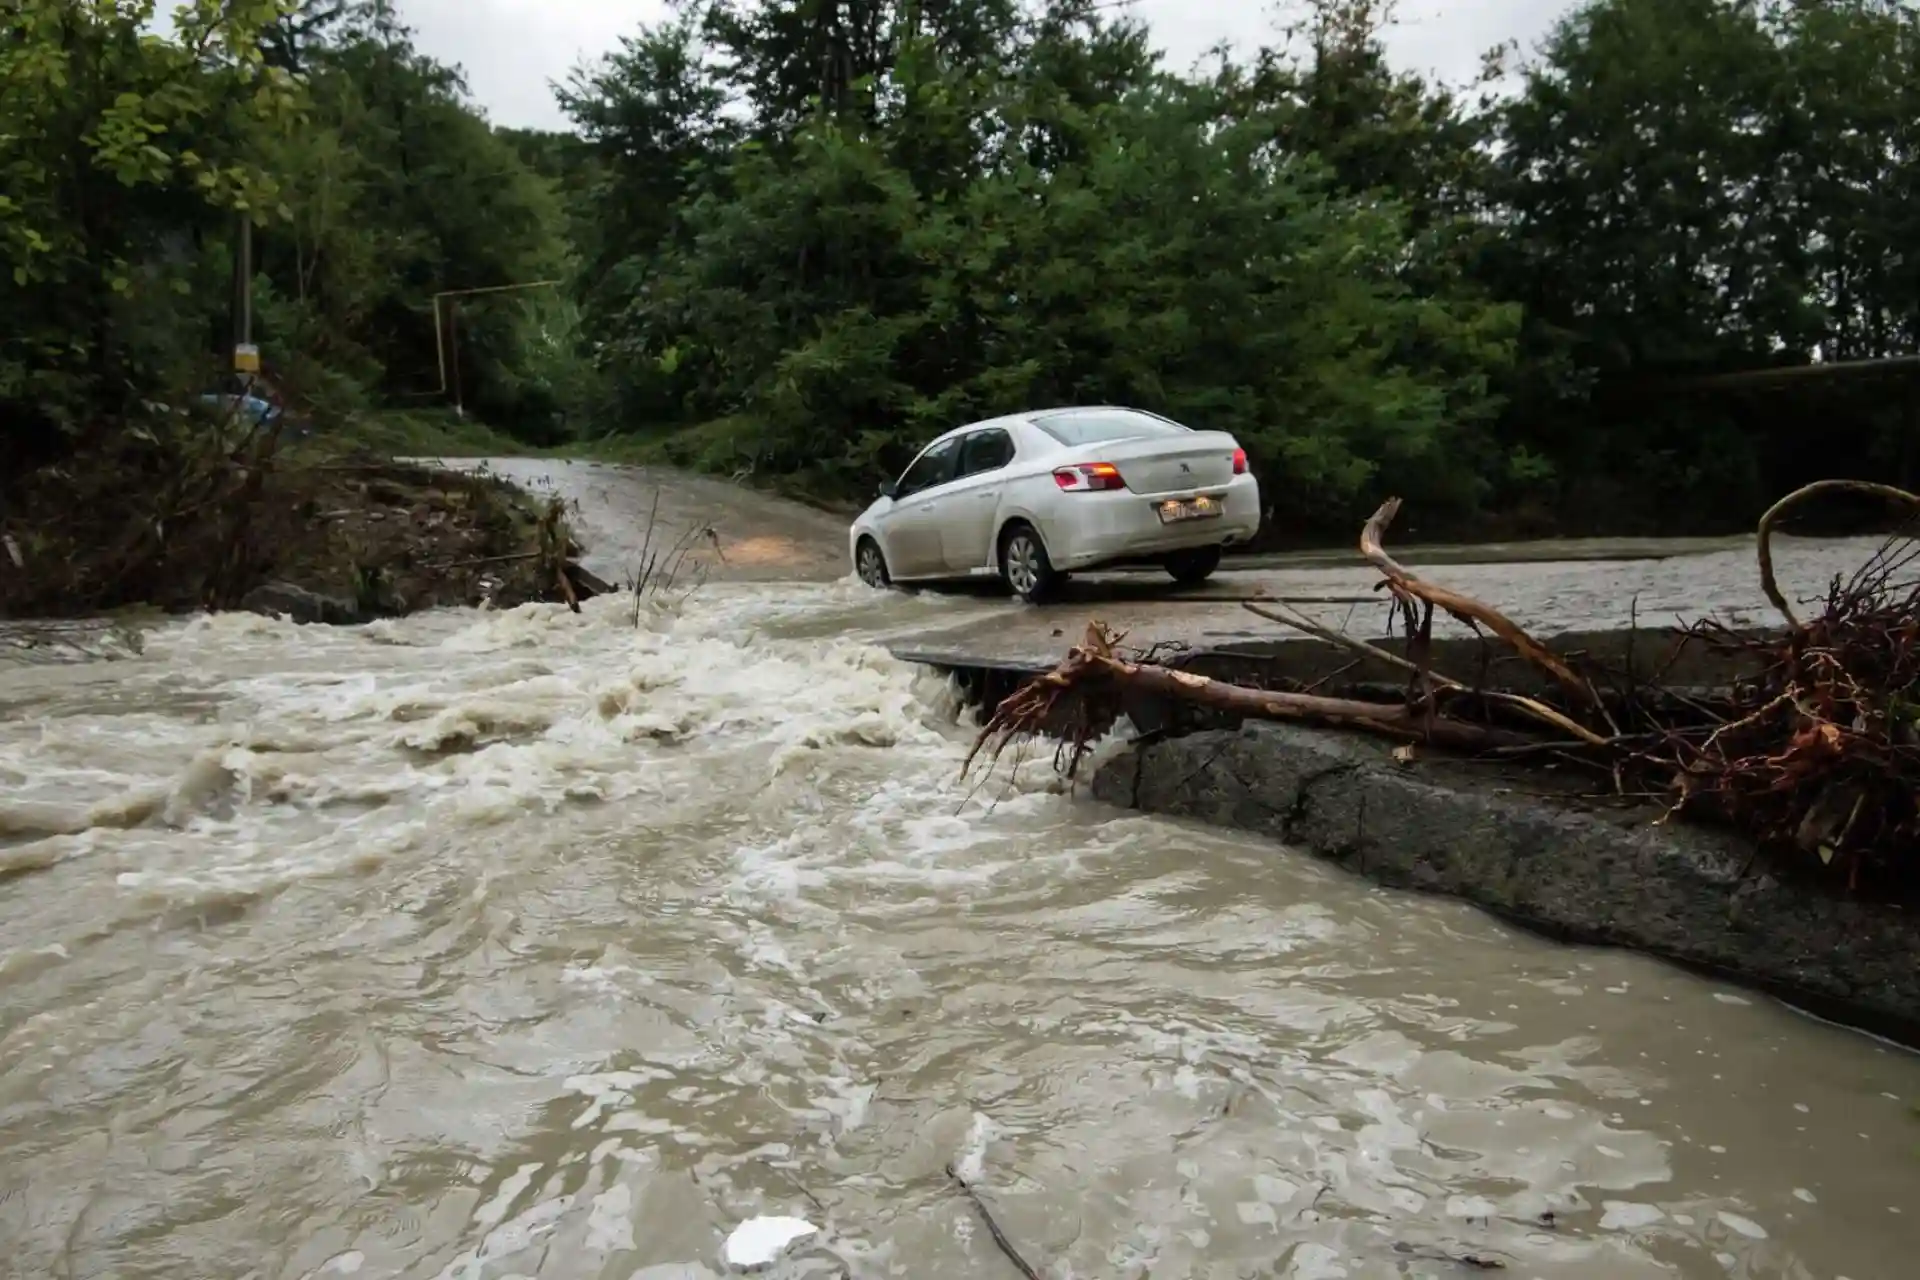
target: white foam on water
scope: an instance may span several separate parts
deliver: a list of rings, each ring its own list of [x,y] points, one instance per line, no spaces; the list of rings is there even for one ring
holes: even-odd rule
[[[980,1182],[984,1177],[986,1152],[994,1131],[993,1123],[985,1113],[976,1112],[972,1115],[964,1143],[953,1164],[954,1172],[962,1181],[970,1184]]]
[[[625,1183],[617,1183],[592,1198],[587,1228],[586,1248],[597,1253],[610,1253],[635,1249],[633,1217],[634,1196],[632,1187]]]
[[[1636,1231],[1656,1225],[1667,1216],[1658,1206],[1634,1202],[1609,1200],[1602,1202],[1603,1214],[1600,1225],[1602,1230]]]
[[[0,854],[6,870],[39,870],[73,858],[111,853],[122,889],[189,899],[270,892],[301,879],[370,869],[413,847],[408,822],[438,831],[516,826],[569,807],[696,791],[701,759],[757,760],[760,780],[808,774],[824,751],[886,750],[923,760],[922,780],[950,776],[959,704],[950,684],[859,639],[772,639],[765,624],[854,599],[846,584],[782,591],[725,591],[672,608],[648,607],[635,625],[626,601],[603,597],[576,616],[561,606],[532,605],[501,612],[455,611],[381,623],[377,631],[307,627],[247,614],[201,617],[160,629],[143,660],[123,665],[120,697],[132,708],[150,691],[150,709],[49,717],[41,726],[0,734],[0,775],[27,779],[0,800],[0,836],[28,837]],[[223,675],[216,718],[177,687],[180,664]],[[924,789],[912,785],[899,811],[923,812]],[[182,701],[182,715],[167,715],[168,696]]]
[[[1761,1225],[1748,1218],[1722,1209],[1716,1216],[1721,1223],[1740,1235],[1752,1240],[1766,1240],[1769,1234]]]
[[[730,1266],[742,1269],[756,1269],[770,1265],[797,1241],[817,1233],[818,1228],[803,1219],[786,1216],[762,1216],[743,1221],[729,1233],[724,1245],[724,1258]]]
[[[504,1270],[525,1255],[534,1253],[555,1232],[573,1204],[572,1196],[560,1196],[536,1203],[521,1213],[490,1228],[477,1246],[458,1255],[438,1273],[437,1280],[491,1280],[508,1273]]]

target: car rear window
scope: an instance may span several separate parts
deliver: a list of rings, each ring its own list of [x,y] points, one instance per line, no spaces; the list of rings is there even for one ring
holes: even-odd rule
[[[1114,409],[1110,410],[1075,410],[1036,415],[1032,420],[1042,431],[1060,443],[1070,447],[1118,440],[1182,435],[1189,433],[1190,429],[1174,422],[1136,411]]]

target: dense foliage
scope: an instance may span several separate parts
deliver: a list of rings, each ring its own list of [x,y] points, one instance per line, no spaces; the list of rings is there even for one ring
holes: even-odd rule
[[[1134,403],[1240,436],[1269,489],[1280,534],[1344,533],[1386,491],[1407,496],[1425,531],[1698,530],[1748,522],[1767,497],[1817,475],[1920,480],[1920,377],[1826,376],[1764,386],[1706,375],[1920,352],[1920,15],[1902,0],[1590,0],[1528,59],[1462,91],[1393,70],[1382,55],[1382,0],[1305,0],[1271,47],[1176,75],[1122,10],[1096,0],[701,0],[582,68],[559,92],[576,134],[492,128],[467,99],[457,72],[418,52],[384,0],[194,0],[156,32],[152,0],[16,0],[0,19],[0,464],[63,458],[222,365],[238,218],[253,220],[255,326],[272,370],[348,405],[445,405],[444,354],[465,408],[532,444],[633,435],[675,459],[835,497],[862,496],[932,431],[1011,407],[1089,401]]]
[[[95,449],[154,410],[223,388],[232,343],[235,245],[241,218],[252,222],[254,334],[272,374],[339,406],[442,404],[432,300],[435,292],[572,276],[559,195],[467,102],[457,73],[417,53],[385,4],[321,0],[196,0],[162,16],[151,0],[15,0],[0,15],[0,314],[0,464],[8,472]],[[460,386],[468,406],[534,440],[552,435],[580,368],[572,305],[561,287],[477,300],[459,315]]]
[[[1700,385],[1705,374],[1916,352],[1920,294],[1913,187],[1920,174],[1920,17],[1893,0],[1595,0],[1569,17],[1530,61],[1467,98],[1387,65],[1379,0],[1309,0],[1273,47],[1178,76],[1156,62],[1141,29],[1094,0],[936,5],[927,0],[841,0],[837,3],[714,3],[642,33],[572,83],[564,98],[600,170],[587,195],[595,265],[583,298],[623,431],[664,432],[678,455],[710,468],[794,477],[825,492],[858,492],[932,430],[1015,405],[1095,400],[1135,403],[1241,436],[1275,498],[1280,528],[1344,529],[1384,491],[1406,494],[1428,529],[1677,529],[1748,523],[1765,498],[1809,476],[1850,473],[1912,480],[1920,466],[1914,382],[1824,377],[1785,391]]]

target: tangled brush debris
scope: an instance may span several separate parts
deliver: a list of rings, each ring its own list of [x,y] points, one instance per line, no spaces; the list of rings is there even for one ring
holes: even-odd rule
[[[1883,898],[1920,900],[1920,540],[1908,533],[1889,538],[1858,572],[1833,582],[1817,615],[1801,621],[1774,581],[1769,534],[1782,513],[1814,497],[1844,490],[1892,503],[1920,517],[1920,495],[1865,482],[1823,481],[1789,495],[1767,512],[1757,532],[1762,590],[1787,620],[1785,630],[1754,637],[1706,620],[1673,631],[1674,637],[1741,654],[1752,675],[1703,699],[1556,653],[1499,611],[1462,593],[1411,574],[1387,553],[1383,538],[1401,504],[1391,498],[1365,523],[1359,551],[1376,569],[1408,642],[1405,658],[1325,627],[1282,605],[1244,605],[1263,617],[1408,673],[1407,688],[1398,702],[1331,697],[1304,690],[1254,688],[1205,677],[1121,648],[1122,637],[1095,620],[1059,665],[1021,687],[994,708],[963,768],[995,762],[1009,746],[1040,736],[1059,742],[1056,765],[1070,779],[1132,699],[1184,702],[1228,720],[1265,719],[1315,724],[1396,739],[1407,761],[1417,745],[1470,757],[1570,756],[1601,771],[1619,798],[1660,798],[1670,814],[1732,825],[1787,868]],[[1503,645],[1544,677],[1551,692],[1535,697],[1488,689],[1431,669],[1432,621],[1438,610]]]
[[[1802,623],[1782,604],[1791,625],[1784,637],[1764,641],[1735,636],[1712,623],[1697,624],[1696,632],[1727,648],[1743,650],[1758,658],[1762,672],[1733,689],[1733,715],[1711,728],[1672,731],[1659,763],[1670,768],[1677,809],[1728,822],[1781,849],[1791,848],[1844,875],[1849,888],[1896,895],[1920,882],[1920,539],[1901,537],[1888,540],[1851,578],[1832,583],[1819,613]]]

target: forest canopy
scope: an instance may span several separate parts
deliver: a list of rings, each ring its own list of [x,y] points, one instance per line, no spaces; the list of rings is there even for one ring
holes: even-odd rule
[[[499,128],[380,0],[194,0],[161,29],[151,0],[17,0],[0,19],[0,462],[12,467],[71,459],[220,372],[231,340],[236,227],[251,222],[254,328],[269,368],[332,404],[369,412],[453,403],[530,446],[604,441],[829,499],[862,498],[933,432],[1003,410],[1075,402],[1125,402],[1239,436],[1266,486],[1278,537],[1342,534],[1387,491],[1405,496],[1433,531],[1695,532],[1748,524],[1770,497],[1812,477],[1920,478],[1920,377],[1908,371],[1755,383],[1719,374],[1915,355],[1920,344],[1920,14],[1897,0],[1591,0],[1530,51],[1493,51],[1480,83],[1439,85],[1388,63],[1381,0],[1304,0],[1260,49],[1223,52],[1190,71],[1168,66],[1126,9],[1088,0],[709,0],[632,34],[556,88],[571,132]]]

